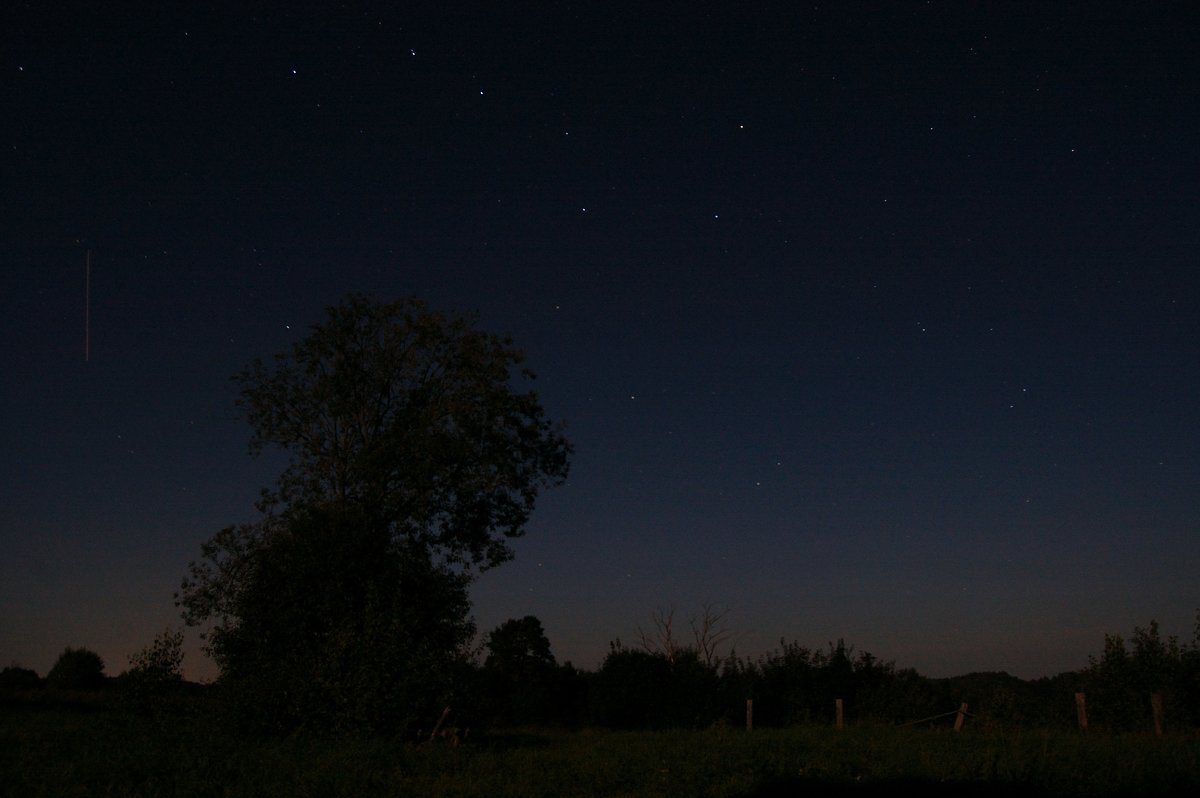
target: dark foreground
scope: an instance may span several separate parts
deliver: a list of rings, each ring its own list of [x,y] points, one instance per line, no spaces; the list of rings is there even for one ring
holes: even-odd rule
[[[142,713],[109,707],[6,703],[0,707],[0,796],[490,796],[894,796],[911,791],[924,796],[1191,796],[1200,782],[1200,739],[1194,733],[1164,736],[966,730],[958,734],[940,729],[850,728],[840,732],[827,727],[745,731],[738,729],[662,732],[513,732],[469,735],[464,743],[370,738],[328,738],[300,733],[283,739],[253,739],[230,734],[215,720],[200,713]]]

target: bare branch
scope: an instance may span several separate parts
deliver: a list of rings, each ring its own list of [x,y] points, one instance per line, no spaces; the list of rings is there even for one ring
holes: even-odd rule
[[[638,630],[641,648],[649,653],[662,656],[669,662],[673,664],[677,658],[680,648],[673,634],[673,621],[675,610],[673,606],[669,611],[665,611],[660,608],[653,613],[652,620],[655,628],[653,635],[648,635],[639,625]]]
[[[706,603],[702,607],[702,615],[698,620],[694,617],[689,618],[689,623],[697,649],[706,665],[712,666],[718,661],[718,649],[733,636],[733,632],[725,626],[725,620],[729,612],[728,608],[717,609],[711,604]]]

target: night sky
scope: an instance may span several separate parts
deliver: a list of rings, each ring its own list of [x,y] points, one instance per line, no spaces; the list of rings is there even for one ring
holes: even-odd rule
[[[1200,15],[1193,4],[981,2],[649,4],[635,13],[609,4],[357,4],[125,4],[7,4],[0,17],[0,659],[46,672],[65,645],[91,647],[115,674],[165,626],[182,626],[171,598],[200,544],[223,526],[255,518],[254,501],[284,463],[275,453],[251,458],[230,374],[291,344],[351,291],[386,300],[414,294],[445,310],[478,311],[481,328],[511,335],[525,351],[547,413],[564,420],[576,450],[569,484],[545,493],[512,562],[485,574],[472,591],[480,632],[527,613],[541,618],[558,660],[594,669],[615,637],[631,644],[656,610],[675,607],[680,624],[704,604],[727,607],[739,654],[757,656],[786,639],[817,648],[837,638],[931,677],[1000,669],[1028,679],[1085,666],[1104,638],[1153,620],[1191,641],[1200,563]],[[193,679],[215,676],[193,629],[184,671]]]

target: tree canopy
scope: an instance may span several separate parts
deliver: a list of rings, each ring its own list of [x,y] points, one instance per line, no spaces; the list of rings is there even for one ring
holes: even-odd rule
[[[240,389],[239,405],[251,426],[250,451],[279,447],[292,455],[287,468],[261,495],[258,520],[225,528],[204,544],[177,597],[189,624],[211,624],[210,649],[226,681],[254,684],[252,692],[288,718],[325,716],[355,725],[378,725],[362,713],[395,713],[396,703],[436,693],[428,678],[452,671],[448,664],[473,633],[466,588],[475,574],[512,558],[511,539],[521,535],[541,490],[566,479],[571,446],[527,384],[533,377],[511,339],[479,331],[472,317],[437,313],[416,298],[383,303],[352,295],[288,351],[253,363],[234,377]]]
[[[104,684],[104,663],[100,655],[90,649],[67,647],[59,656],[47,676],[46,683],[57,688],[79,690],[95,690]]]
[[[567,720],[571,712],[570,688],[573,669],[558,669],[541,621],[536,616],[528,615],[518,619],[509,619],[486,635],[487,656],[483,664],[482,674],[485,693],[483,708],[493,721],[502,725],[523,725]]]
[[[524,675],[537,670],[555,666],[555,660],[541,623],[536,616],[528,615],[520,619],[509,619],[488,634],[487,641],[488,654],[484,666],[506,674]]]

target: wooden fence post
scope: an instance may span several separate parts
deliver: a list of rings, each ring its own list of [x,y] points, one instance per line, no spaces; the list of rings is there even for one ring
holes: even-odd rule
[[[1162,695],[1159,691],[1150,695],[1155,731],[1156,735],[1161,737],[1163,734],[1163,710]]]
[[[841,731],[844,727],[843,699],[837,698],[835,699],[836,717],[836,728]]]
[[[964,702],[959,708],[954,725],[954,731],[957,732],[961,731],[964,723],[968,705]]]
[[[746,729],[749,733],[753,728],[753,699],[747,699],[746,704]]]
[[[1087,717],[1085,695],[1082,691],[1075,693],[1075,699],[1077,714],[1078,725],[1081,731],[1087,731]]]

